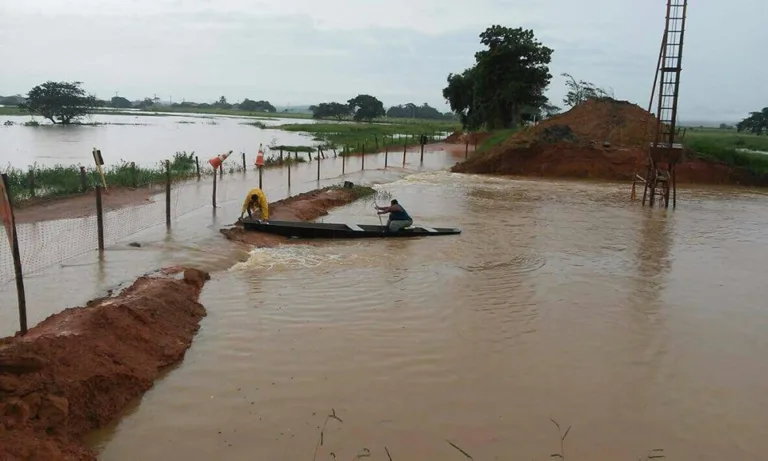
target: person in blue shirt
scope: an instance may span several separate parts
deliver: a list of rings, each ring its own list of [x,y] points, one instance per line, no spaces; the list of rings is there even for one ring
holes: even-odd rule
[[[376,206],[379,215],[389,213],[389,218],[387,222],[387,230],[391,232],[396,232],[406,228],[413,224],[412,218],[408,214],[404,208],[399,204],[397,200],[393,199],[390,206],[386,207],[380,207]]]

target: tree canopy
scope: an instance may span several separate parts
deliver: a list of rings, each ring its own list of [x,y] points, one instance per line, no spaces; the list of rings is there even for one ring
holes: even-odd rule
[[[322,103],[310,106],[309,109],[312,113],[314,118],[320,119],[325,118],[334,118],[338,120],[342,120],[353,112],[349,105],[336,102],[331,102],[329,103]]]
[[[443,91],[443,95],[454,112],[459,115],[463,125],[467,128],[476,129],[484,126],[488,129],[510,128],[519,124],[523,107],[540,107],[547,102],[544,92],[552,78],[548,68],[553,51],[536,40],[533,31],[520,28],[511,28],[493,25],[480,34],[480,42],[487,48],[475,54],[475,65],[459,74],[448,74],[448,85]]]
[[[276,108],[268,101],[263,100],[255,101],[245,98],[238,106],[240,110],[256,112],[267,112],[272,113],[276,112]]]
[[[739,122],[736,127],[738,132],[746,132],[758,135],[762,135],[764,132],[768,134],[768,106],[757,112],[751,112],[749,117],[746,118]]]
[[[575,107],[591,99],[595,99],[613,97],[612,91],[597,87],[593,83],[582,80],[577,81],[573,76],[567,73],[560,74],[567,79],[565,84],[568,89],[567,93],[563,100],[564,105],[568,107]]]
[[[95,97],[86,95],[85,91],[81,88],[82,82],[60,82],[48,81],[31,89],[23,107],[30,112],[38,113],[56,124],[69,124],[92,111],[96,101]]]
[[[370,122],[375,118],[384,116],[386,114],[382,102],[373,96],[364,94],[361,94],[348,101],[348,105],[355,121],[365,121]]]
[[[425,103],[420,106],[413,103],[408,103],[390,107],[387,111],[386,117],[399,118],[434,119],[433,120],[450,118],[454,117],[450,113],[446,116],[434,108]]]
[[[111,100],[109,104],[111,107],[118,108],[130,108],[133,106],[131,102],[126,98],[118,96],[116,96],[111,98]]]

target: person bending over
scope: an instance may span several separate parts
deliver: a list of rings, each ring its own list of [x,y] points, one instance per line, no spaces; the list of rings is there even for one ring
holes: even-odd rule
[[[412,218],[408,214],[404,208],[399,204],[397,200],[393,199],[390,206],[386,207],[376,207],[379,215],[389,213],[389,218],[387,222],[387,230],[391,232],[396,232],[406,228],[413,224]]]
[[[268,203],[265,195],[262,190],[258,188],[254,188],[248,192],[242,207],[240,218],[242,220],[246,212],[251,220],[256,213],[259,210],[261,215],[261,220],[267,221],[269,216],[268,211]]]

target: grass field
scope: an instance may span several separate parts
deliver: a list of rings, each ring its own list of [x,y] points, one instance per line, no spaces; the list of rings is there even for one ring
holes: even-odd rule
[[[756,174],[768,174],[768,136],[760,136],[742,133],[732,130],[713,128],[688,128],[682,141],[685,146],[697,153],[700,158],[719,160],[729,165],[743,167]],[[765,152],[765,154],[757,152],[746,152],[742,150],[748,150]]]
[[[327,123],[305,124],[285,124],[273,128],[286,131],[297,132],[306,132],[313,135],[315,141],[320,142],[323,149],[337,149],[343,152],[376,152],[390,146],[394,149],[407,145],[419,145],[419,136],[424,135],[432,141],[443,137],[457,127],[454,123],[436,122],[406,123]]]

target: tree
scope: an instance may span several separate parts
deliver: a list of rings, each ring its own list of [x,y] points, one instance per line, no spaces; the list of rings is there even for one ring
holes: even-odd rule
[[[115,96],[116,97],[112,97],[110,102],[110,106],[114,108],[130,108],[132,107],[132,103],[127,99],[123,97]]]
[[[232,108],[232,104],[228,103],[228,102],[225,96],[221,96],[218,101],[213,104],[213,107],[219,109],[230,109]]]
[[[262,100],[258,101],[254,101],[246,98],[238,106],[240,110],[255,112],[267,112],[271,113],[276,112],[276,108],[267,101]]]
[[[366,121],[370,123],[375,118],[384,116],[386,114],[382,102],[373,96],[364,94],[361,94],[352,99],[348,100],[348,106],[351,112],[355,121]]]
[[[327,118],[333,118],[340,121],[349,116],[352,111],[349,105],[336,102],[332,102],[328,103],[321,103],[317,105],[313,105],[309,107],[310,112],[312,112],[314,118],[320,119]]]
[[[142,101],[137,104],[135,104],[135,107],[144,110],[154,107],[155,103],[153,99],[148,97],[145,97]]]
[[[386,115],[387,117],[398,118],[406,118],[429,119],[437,120],[438,119],[444,119],[447,117],[434,108],[425,103],[423,103],[420,107],[413,103],[409,103],[402,105],[392,106],[387,110]],[[448,114],[451,119],[453,114]]]
[[[510,128],[519,124],[521,112],[525,106],[538,107],[547,102],[544,92],[552,78],[548,68],[553,50],[543,45],[535,39],[533,31],[520,28],[514,29],[495,25],[488,28],[479,36],[481,44],[487,48],[475,54],[475,65],[460,74],[449,74],[447,87],[443,89],[443,94],[453,111],[458,114],[465,128],[476,129],[484,125],[489,129]]]
[[[577,81],[574,77],[567,73],[560,74],[566,78],[566,86],[569,90],[563,100],[564,105],[568,107],[575,107],[591,99],[609,98],[613,98],[613,92],[605,89],[596,87],[593,83],[582,80]]]
[[[746,132],[762,136],[763,132],[768,132],[768,107],[764,107],[760,112],[751,112],[749,117],[746,118],[739,122],[736,127],[738,132]]]
[[[87,96],[85,92],[81,87],[82,82],[58,82],[48,81],[33,88],[28,94],[27,101],[21,106],[30,112],[37,113],[50,120],[55,124],[59,123],[66,125],[91,112],[97,99],[93,96]]]

